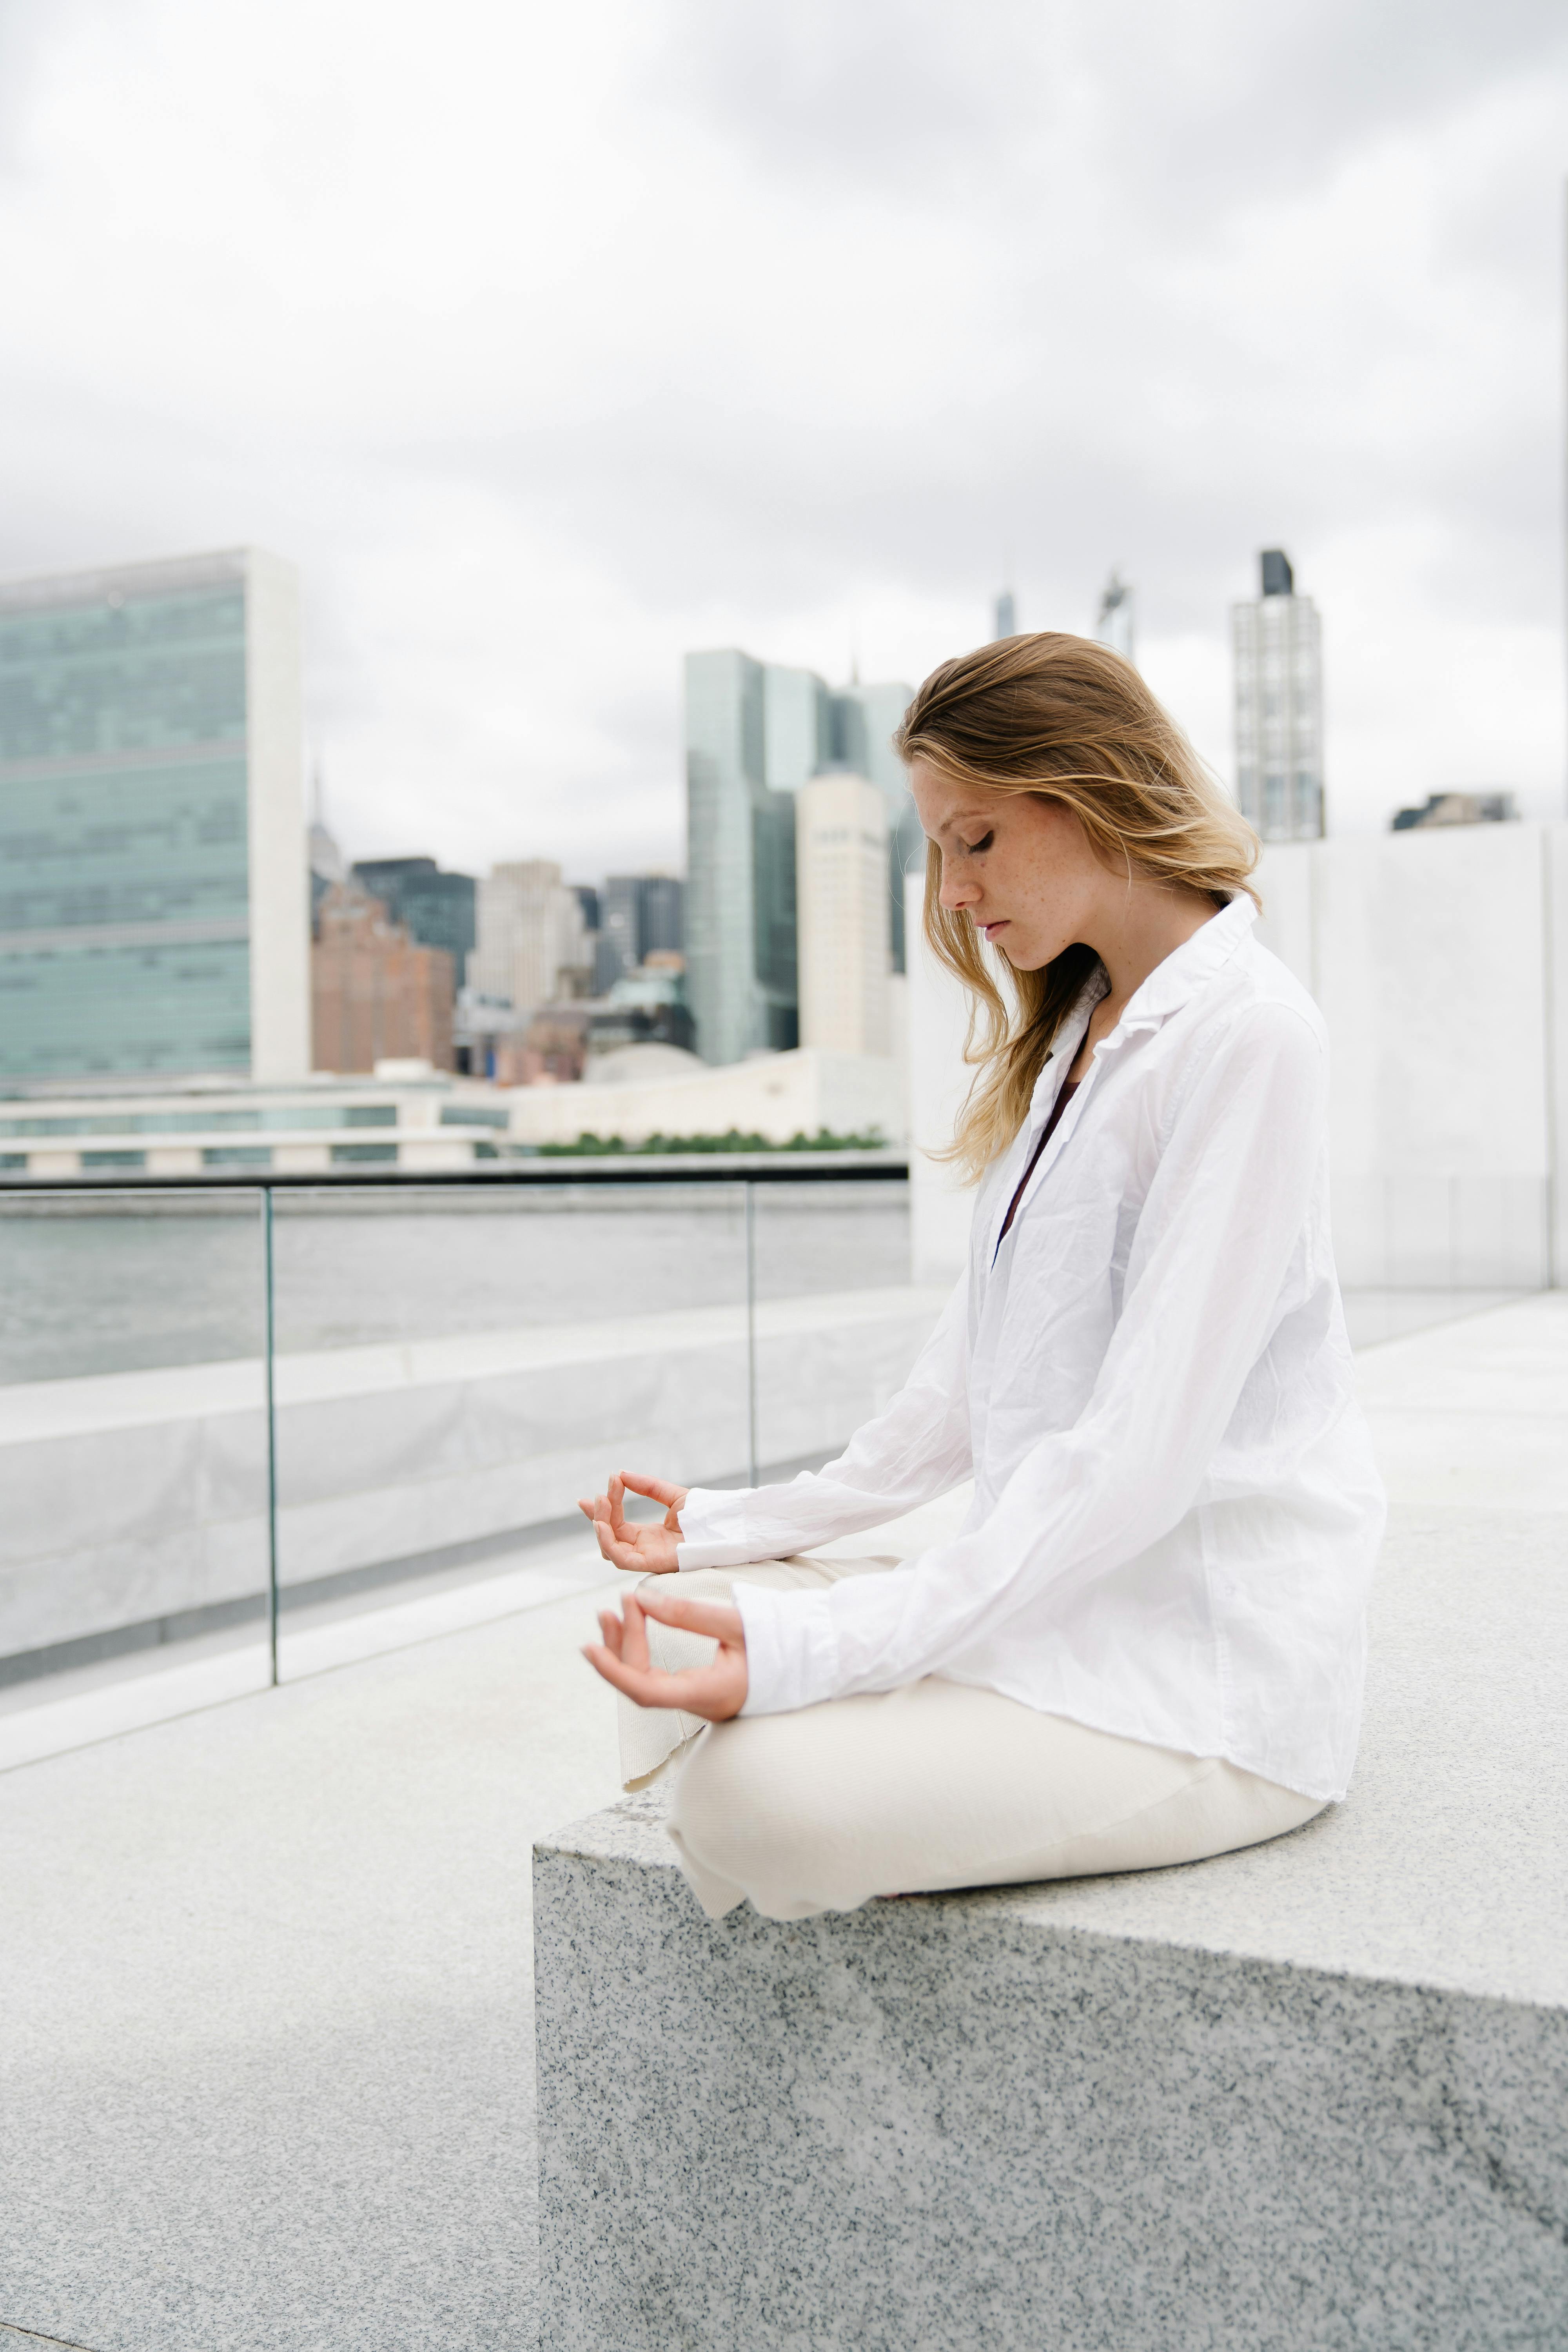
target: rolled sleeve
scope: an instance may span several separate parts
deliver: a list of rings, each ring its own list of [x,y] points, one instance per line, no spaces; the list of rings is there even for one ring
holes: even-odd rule
[[[683,1538],[677,1548],[678,1568],[683,1571],[733,1567],[754,1561],[759,1556],[747,1538],[743,1527],[743,1494],[693,1487],[689,1489],[679,1515]]]

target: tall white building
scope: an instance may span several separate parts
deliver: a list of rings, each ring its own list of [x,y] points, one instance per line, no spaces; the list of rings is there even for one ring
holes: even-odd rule
[[[1294,592],[1292,569],[1283,551],[1270,549],[1260,555],[1260,597],[1232,606],[1237,802],[1242,814],[1265,841],[1315,840],[1324,834],[1321,625],[1313,601]]]
[[[592,963],[581,903],[576,892],[563,884],[561,866],[546,859],[501,864],[478,884],[476,901],[476,944],[468,960],[467,985],[484,998],[506,1000],[520,1012],[570,999]]]
[[[855,772],[840,770],[816,775],[796,790],[796,909],[800,1040],[802,1045],[858,1055],[891,1053],[888,797],[878,785]]]
[[[1100,594],[1094,633],[1096,639],[1117,652],[1135,667],[1135,592],[1131,585],[1122,582],[1113,568]]]
[[[302,765],[299,593],[295,572],[276,557],[243,549],[0,586],[0,1078],[14,1083],[224,1073],[274,1084],[305,1076],[310,1059],[310,906]]]

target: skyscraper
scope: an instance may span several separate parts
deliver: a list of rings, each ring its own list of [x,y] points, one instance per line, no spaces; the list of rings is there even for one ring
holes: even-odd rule
[[[763,698],[764,766],[769,789],[794,792],[836,754],[834,699],[822,679],[807,670],[770,664],[764,667]]]
[[[689,835],[688,982],[699,1051],[711,1064],[737,1062],[750,1051],[793,1045],[797,1035],[794,954],[794,810],[789,793],[770,790],[767,770],[766,670],[738,649],[688,655],[685,667]],[[792,744],[799,730],[798,673],[785,672],[782,691],[794,724],[775,728],[775,740]]]
[[[393,921],[403,926],[417,944],[444,950],[452,960],[454,973],[460,979],[476,940],[476,880],[471,875],[441,869],[435,859],[425,856],[355,861],[353,877],[385,907]]]
[[[342,1074],[373,1071],[382,1060],[422,1060],[441,1070],[454,1068],[453,1031],[455,972],[450,954],[442,948],[419,944],[405,926],[390,919],[385,904],[356,882],[331,885],[318,910],[311,960],[313,1057],[316,1068]]]
[[[891,742],[912,698],[912,689],[901,681],[866,685],[856,683],[834,695],[834,758],[879,785],[888,803],[888,843],[890,969],[902,974],[906,968],[903,878],[906,872],[924,872],[926,842],[910,792],[903,765]]]
[[[826,772],[805,783],[797,794],[798,980],[801,1044],[853,1054],[885,1055],[891,1051],[889,989],[889,804],[878,785],[845,768]]]
[[[1292,569],[1283,551],[1268,550],[1260,556],[1260,597],[1232,606],[1237,800],[1241,812],[1264,840],[1309,840],[1324,833],[1321,634],[1319,615],[1311,599],[1295,593]]]
[[[664,875],[614,875],[607,877],[600,892],[601,940],[615,965],[605,982],[636,971],[651,952],[680,952],[684,945],[684,886],[678,878]]]
[[[298,583],[290,567],[252,549],[27,581],[0,589],[0,1076],[19,1080],[227,1071],[274,1082],[303,1077],[310,1065],[310,920],[301,743]]]
[[[521,1013],[570,999],[591,984],[593,957],[582,903],[574,888],[563,884],[561,866],[552,860],[530,860],[500,865],[477,885],[476,944],[466,969],[466,984],[484,997],[506,1001]]]
[[[679,877],[665,874],[653,874],[640,878],[640,903],[639,961],[646,961],[650,955],[684,953],[686,883]]]
[[[889,739],[910,699],[910,688],[897,685],[852,686],[837,694],[812,672],[759,663],[737,649],[689,655],[685,665],[689,828],[687,926],[688,989],[701,1056],[713,1063],[733,1062],[752,1051],[793,1045],[798,1034],[796,944],[795,793],[810,777],[836,760],[868,776],[884,792],[893,815],[907,806],[907,787]],[[892,904],[901,915],[901,867],[900,887]]]
[[[1113,568],[1100,594],[1094,634],[1097,640],[1121,654],[1128,662],[1135,664],[1135,593],[1131,585],[1122,583]]]

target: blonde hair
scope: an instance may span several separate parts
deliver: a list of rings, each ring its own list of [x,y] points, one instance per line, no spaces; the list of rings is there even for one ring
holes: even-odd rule
[[[920,688],[893,741],[905,763],[922,758],[954,782],[1002,793],[1027,793],[1059,803],[1076,814],[1095,850],[1109,866],[1207,894],[1222,906],[1243,891],[1258,901],[1250,878],[1259,854],[1258,841],[1131,663],[1096,641],[1048,631],[1005,639],[943,664]],[[1009,1005],[968,913],[941,907],[942,855],[933,843],[928,850],[923,929],[931,950],[969,992],[970,1023],[964,1057],[976,1071],[952,1146],[942,1154],[973,1181],[1017,1134],[1054,1038],[1100,963],[1092,948],[1076,943],[1037,971],[1009,971]]]

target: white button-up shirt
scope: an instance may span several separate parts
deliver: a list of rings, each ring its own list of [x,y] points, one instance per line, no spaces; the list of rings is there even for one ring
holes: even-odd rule
[[[1233,1763],[1310,1797],[1343,1795],[1356,1747],[1363,1675],[1365,1601],[1385,1509],[1360,1408],[1329,1234],[1326,1033],[1313,1001],[1251,935],[1252,904],[1238,898],[1154,970],[1101,1043],[1028,1183],[1010,1233],[998,1240],[1007,1207],[1086,1030],[1097,991],[1086,991],[1043,1069],[1024,1129],[982,1185],[973,1221],[969,1269],[900,1393],[822,1473],[742,1493],[691,1489],[682,1512],[681,1569],[736,1565],[799,1553],[897,1517],[973,1477],[973,1501],[959,1534],[891,1570],[801,1593],[736,1583],[749,1659],[748,1714],[776,1712],[940,1675],[1121,1736]]]

